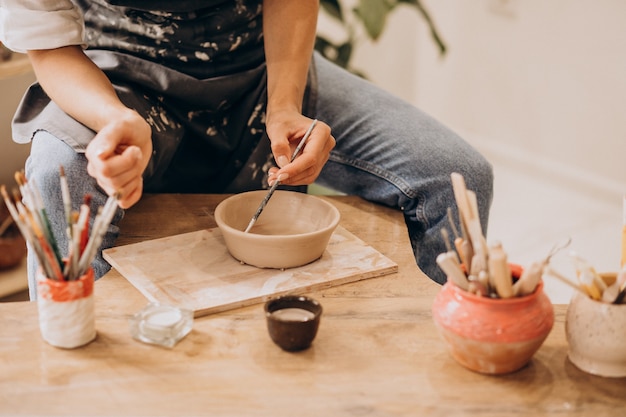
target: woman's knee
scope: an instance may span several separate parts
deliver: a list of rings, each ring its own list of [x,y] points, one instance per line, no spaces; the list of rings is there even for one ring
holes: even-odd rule
[[[84,154],[78,152],[58,138],[45,131],[35,133],[31,146],[30,154],[26,162],[26,176],[28,180],[34,181],[43,194],[52,195],[58,197],[60,192],[60,170],[62,166],[72,187],[71,179],[75,177],[85,178],[86,172],[86,167],[87,163]],[[84,184],[84,180],[78,182]]]

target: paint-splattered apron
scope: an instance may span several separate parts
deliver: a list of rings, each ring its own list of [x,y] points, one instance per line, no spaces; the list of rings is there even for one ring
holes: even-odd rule
[[[195,1],[109,0],[76,0],[85,15],[87,54],[109,77],[122,101],[145,117],[152,127],[154,153],[145,175],[145,191],[172,192],[235,192],[266,187],[267,170],[273,163],[268,139],[265,135],[266,73],[262,31],[262,0],[199,0]],[[52,103],[39,85],[35,83],[26,94],[16,114],[13,125],[14,139],[19,142],[29,142],[38,130],[46,130],[82,153],[95,133],[73,119]],[[303,105],[305,114],[312,111],[308,98],[311,90],[309,85]]]

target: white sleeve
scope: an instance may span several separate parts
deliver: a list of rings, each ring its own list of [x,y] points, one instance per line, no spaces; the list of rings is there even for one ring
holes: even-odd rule
[[[24,53],[28,50],[51,49],[71,45],[78,45],[85,46],[84,37],[84,21],[81,13],[71,0],[0,0],[0,40],[10,49],[16,52]]]

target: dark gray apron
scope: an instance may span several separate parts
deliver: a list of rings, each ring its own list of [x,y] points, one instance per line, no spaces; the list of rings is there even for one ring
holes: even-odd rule
[[[138,111],[151,125],[154,154],[144,175],[146,192],[237,192],[266,187],[267,170],[274,164],[269,141],[265,135],[266,75],[262,31],[262,0],[146,1],[97,0],[93,1],[79,0],[86,26],[87,54],[108,76],[124,104]],[[29,142],[37,131],[45,130],[67,143],[79,152],[83,152],[95,133],[66,114],[48,98],[39,85],[35,84],[28,90],[19,107],[13,122],[14,141]],[[304,114],[313,114],[310,84],[303,104]],[[157,5],[162,8],[157,11],[147,10]],[[310,73],[310,82],[316,78]]]

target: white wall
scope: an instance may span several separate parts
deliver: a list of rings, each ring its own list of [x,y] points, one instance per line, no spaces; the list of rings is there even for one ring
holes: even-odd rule
[[[586,188],[606,198],[620,198],[626,190],[626,3],[620,0],[424,0],[449,48],[448,55],[440,58],[420,16],[410,8],[402,5],[394,15],[381,42],[360,49],[355,65],[365,70],[373,81],[417,105],[456,130],[491,157],[504,158],[555,180],[565,180],[568,184]]]

